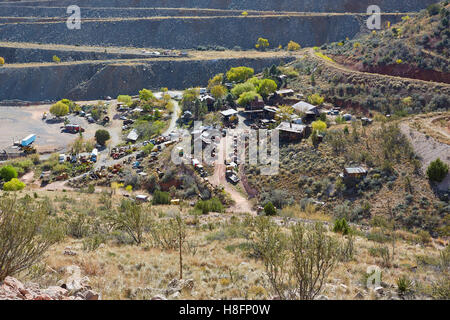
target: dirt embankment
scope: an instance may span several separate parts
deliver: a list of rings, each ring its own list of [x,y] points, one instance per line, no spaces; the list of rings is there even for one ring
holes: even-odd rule
[[[429,5],[436,2],[436,0],[332,0],[278,0],[276,1],[270,0],[167,0],[51,0],[47,1],[26,1],[17,3],[14,5],[39,6],[68,6],[74,4],[86,7],[143,7],[152,8],[156,7],[175,8],[198,8],[221,9],[284,11],[311,12],[365,12],[370,5],[377,5],[381,7],[383,12],[393,12],[397,11],[401,12],[416,11],[426,8]],[[9,2],[10,5],[15,2]]]
[[[245,65],[254,68],[256,72],[260,72],[264,68],[274,64],[278,65],[282,61],[287,62],[292,61],[294,57],[274,58],[245,58],[210,60],[175,60],[121,63],[104,62],[71,63],[58,65],[0,68],[0,100],[12,100],[16,99],[30,101],[57,100],[63,98],[68,98],[76,100],[92,100],[107,96],[115,97],[120,94],[135,94],[143,88],[157,89],[163,87],[174,89],[183,89],[188,87],[204,85],[214,75],[227,70],[232,67]]]
[[[435,70],[429,70],[420,68],[416,66],[405,63],[400,64],[378,65],[363,65],[361,62],[353,60],[340,56],[331,56],[335,61],[341,64],[350,69],[357,71],[381,74],[422,80],[427,81],[440,82],[450,84],[450,73],[442,72]]]

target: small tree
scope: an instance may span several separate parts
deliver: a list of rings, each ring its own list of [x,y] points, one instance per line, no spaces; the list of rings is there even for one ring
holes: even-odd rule
[[[50,111],[53,115],[59,118],[60,117],[66,116],[69,112],[69,106],[61,101],[58,101],[58,102],[51,106]]]
[[[133,239],[136,244],[141,244],[144,239],[144,232],[146,228],[150,225],[150,218],[148,214],[141,206],[134,202],[127,200],[122,201],[122,202],[118,212],[113,212],[107,216],[107,219],[110,223],[113,228],[124,231]]]
[[[6,182],[10,181],[11,179],[16,178],[18,177],[18,173],[16,169],[13,166],[9,165],[5,165],[7,166],[3,166],[0,170],[0,178]]]
[[[55,54],[52,58],[53,62],[58,63],[62,62],[61,61],[61,59],[57,56]]]
[[[322,224],[318,223],[313,226],[305,226],[299,223],[292,227],[289,234],[285,234],[282,230],[267,218],[257,218],[255,230],[253,237],[252,245],[257,256],[261,257],[265,266],[266,274],[273,289],[280,299],[290,299],[313,300],[321,291],[324,283],[330,273],[334,268],[340,256],[341,244],[326,234],[326,230]]]
[[[2,57],[0,57],[0,66],[4,65],[5,63],[5,59]]]
[[[154,98],[153,92],[151,90],[145,89],[143,89],[139,91],[139,96],[140,100],[147,101],[148,101]]]
[[[243,107],[246,107],[249,103],[257,98],[261,98],[261,96],[257,93],[253,91],[249,91],[251,92],[246,92],[242,93],[237,101],[238,104]]]
[[[25,188],[26,185],[18,179],[16,178],[14,178],[7,182],[3,185],[3,190],[6,191],[19,191]]]
[[[120,95],[117,97],[117,101],[123,103],[127,105],[129,105],[132,103],[132,99],[131,96],[127,95]]]
[[[185,244],[186,236],[186,226],[184,222],[178,214],[175,219],[176,219],[176,231],[178,235],[178,240],[179,258],[180,278],[181,280],[183,277],[183,264],[182,249],[184,242]]]
[[[268,202],[264,207],[264,211],[266,215],[271,216],[276,214],[276,209],[272,203],[270,202]]]
[[[277,86],[276,82],[270,79],[264,79],[260,81],[257,88],[257,91],[262,97],[267,98],[269,95],[277,90]]]
[[[106,142],[110,139],[110,135],[108,131],[103,129],[98,129],[95,134],[95,138],[98,144],[104,146]]]
[[[428,178],[432,181],[437,182],[441,182],[444,180],[448,173],[449,169],[448,165],[441,161],[438,157],[435,161],[431,162],[426,171]]]
[[[156,205],[161,204],[170,204],[170,198],[169,193],[156,190],[153,195],[152,202],[152,204]]]
[[[256,49],[264,51],[267,47],[268,48],[270,44],[269,43],[268,39],[262,38],[260,37],[255,45]]]
[[[313,105],[318,106],[322,105],[324,101],[324,97],[321,96],[317,94],[311,94],[307,99],[309,103]]]
[[[324,122],[320,120],[319,120],[312,122],[312,126],[313,130],[319,133],[321,133],[325,132],[327,128],[327,124]]]
[[[27,200],[26,198],[19,200],[15,197],[7,197],[0,197],[0,244],[0,282],[6,278],[30,267],[40,261],[43,255],[49,247],[63,238],[64,232],[60,222],[51,216],[48,206],[44,203],[36,201]]]
[[[245,67],[242,66],[240,67],[231,68],[226,74],[228,80],[234,82],[232,81],[239,82],[244,82],[254,76],[254,70],[253,68]]]
[[[216,85],[211,88],[211,93],[215,99],[221,99],[225,97],[228,92],[227,88],[225,86],[221,85]]]
[[[300,50],[301,46],[297,43],[293,41],[290,41],[287,46],[287,50],[290,51],[296,51]]]

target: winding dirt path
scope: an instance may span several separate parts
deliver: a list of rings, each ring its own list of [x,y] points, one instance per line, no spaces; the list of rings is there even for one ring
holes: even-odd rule
[[[219,153],[219,159],[217,165],[216,163],[214,169],[214,173],[209,179],[211,184],[217,187],[223,186],[224,189],[236,203],[228,209],[227,212],[240,213],[249,213],[253,215],[257,214],[255,210],[253,210],[251,202],[240,192],[232,185],[228,182],[225,175],[226,167],[224,163],[224,157],[226,138],[222,138],[218,146]],[[239,182],[240,187],[245,190],[241,182]]]

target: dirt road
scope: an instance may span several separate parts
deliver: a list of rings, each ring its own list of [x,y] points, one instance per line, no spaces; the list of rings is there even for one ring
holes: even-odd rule
[[[225,175],[226,167],[224,163],[225,154],[225,143],[229,142],[227,138],[222,138],[218,146],[218,160],[214,167],[214,173],[209,179],[211,184],[217,187],[223,186],[224,189],[236,203],[228,209],[229,212],[238,213],[249,213],[256,216],[256,211],[252,209],[252,205],[250,201],[240,192],[233,185],[228,182]],[[245,190],[240,181],[238,185],[241,187],[241,190]]]

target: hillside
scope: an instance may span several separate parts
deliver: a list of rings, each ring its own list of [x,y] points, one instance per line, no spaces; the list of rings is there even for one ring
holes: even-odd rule
[[[439,82],[450,83],[450,54],[449,50],[450,44],[448,39],[450,35],[449,21],[450,15],[450,6],[446,0],[425,10],[414,16],[404,16],[399,24],[392,24],[385,30],[370,33],[352,40],[339,42],[324,46],[324,53],[336,61],[355,70],[392,75]],[[385,24],[390,22],[383,20]]]

